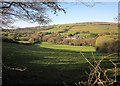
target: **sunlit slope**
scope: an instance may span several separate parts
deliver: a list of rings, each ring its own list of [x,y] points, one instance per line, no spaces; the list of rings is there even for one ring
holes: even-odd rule
[[[117,23],[105,22],[89,22],[87,23],[86,21],[85,23],[81,23],[67,24],[62,24],[47,26],[48,27],[51,29],[44,30],[44,29],[40,32],[48,32],[55,33],[59,33],[63,35],[73,34],[77,32],[79,32],[81,33],[76,35],[83,36],[90,36],[90,34],[94,34],[109,33],[118,33],[118,27]]]

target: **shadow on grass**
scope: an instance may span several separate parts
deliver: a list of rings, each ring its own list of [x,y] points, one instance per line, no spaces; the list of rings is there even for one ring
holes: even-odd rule
[[[10,70],[6,69],[3,67],[3,85],[18,85],[16,84],[27,85],[64,85],[63,83],[75,85],[75,82],[84,81],[86,81],[88,76],[86,73],[89,73],[89,65],[82,56],[79,52],[62,50],[58,50],[46,48],[40,47],[37,45],[33,45],[29,46],[17,44],[9,43],[3,43],[3,63],[11,67],[17,67],[22,68],[20,67],[24,67],[28,68],[26,70],[22,72],[14,70]],[[87,57],[92,63],[93,59],[92,56],[90,52],[84,52],[85,57]],[[103,54],[98,53],[94,53],[96,59],[99,59]],[[108,65],[108,67],[111,67],[111,65]],[[103,65],[106,64],[105,62]],[[113,56],[112,58],[114,58]]]

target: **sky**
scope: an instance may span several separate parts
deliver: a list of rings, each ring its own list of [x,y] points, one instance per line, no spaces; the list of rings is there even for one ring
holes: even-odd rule
[[[51,21],[50,25],[57,24],[62,24],[73,23],[88,22],[113,22],[115,21],[114,18],[117,17],[118,13],[118,2],[106,2],[96,3],[96,5],[92,7],[88,7],[83,4],[76,2],[78,3],[74,2],[62,2],[60,3],[61,7],[62,7],[66,10],[66,14],[63,12],[58,12],[58,16],[57,16],[52,13],[48,11],[48,14],[51,19],[52,19],[52,23]],[[30,24],[32,23],[28,23],[24,21],[18,20],[20,21],[15,22],[14,25],[15,26],[23,28],[24,27],[31,27],[38,26],[38,24],[36,23]],[[85,3],[91,5],[94,3]]]

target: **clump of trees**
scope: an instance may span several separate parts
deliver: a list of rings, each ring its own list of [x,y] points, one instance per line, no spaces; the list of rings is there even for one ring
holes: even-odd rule
[[[53,34],[43,36],[42,41],[47,42],[59,44],[61,44],[63,40],[62,38],[64,37],[62,36],[58,33],[55,33]]]
[[[119,53],[119,44],[120,42],[117,35],[102,35],[104,36],[99,36],[96,40],[95,46],[97,51],[100,52],[111,53],[115,52],[113,53]]]
[[[6,31],[2,33],[2,40],[6,42],[12,42],[17,43],[24,44],[28,43],[26,44],[32,44],[37,42],[41,42],[42,40],[43,33],[41,32],[35,32],[34,30],[30,29],[25,29],[19,30],[21,29],[17,29],[15,30],[6,30]]]
[[[69,34],[66,36],[64,36],[58,33],[53,33],[55,34],[45,35],[42,37],[42,41],[51,43],[60,44],[64,44],[77,46],[81,46],[85,45],[83,46],[87,45],[94,46],[95,44],[96,38],[90,37],[84,38],[86,37],[78,37],[77,35],[77,37],[71,34]]]

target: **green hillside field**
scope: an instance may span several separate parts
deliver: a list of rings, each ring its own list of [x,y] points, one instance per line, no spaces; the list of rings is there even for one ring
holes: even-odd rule
[[[95,49],[91,47],[91,49],[86,51],[89,47],[82,47],[84,48],[83,53],[85,56],[84,58],[83,56],[82,56],[77,48],[79,46],[74,46],[74,48],[70,46],[69,47],[69,49],[65,49],[69,46],[64,45],[59,45],[46,43],[31,45],[24,45],[12,43],[3,42],[2,48],[3,50],[2,54],[4,55],[2,57],[4,65],[15,68],[26,68],[26,70],[21,72],[16,70],[10,70],[6,68],[3,67],[3,83],[13,84],[28,84],[26,85],[33,84],[53,84],[60,85],[60,84],[64,85],[64,83],[69,84],[73,84],[76,82],[87,80],[88,75],[85,73],[89,73],[89,68],[90,66],[85,59],[86,56],[87,60],[88,58],[90,62],[92,62],[94,61],[92,53],[94,50]],[[102,63],[101,67],[106,68],[106,67],[110,69],[115,67],[109,62],[109,59],[111,59],[115,62],[118,57],[115,55],[113,55],[109,57]],[[101,56],[104,56],[109,54],[103,53],[96,53],[94,52],[94,56],[96,60],[102,59],[101,58]],[[117,65],[120,65],[118,61],[118,63],[116,62]],[[61,48],[64,47],[64,49]]]

